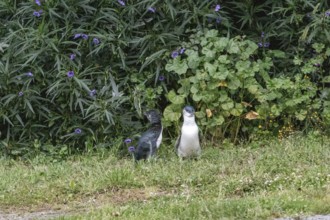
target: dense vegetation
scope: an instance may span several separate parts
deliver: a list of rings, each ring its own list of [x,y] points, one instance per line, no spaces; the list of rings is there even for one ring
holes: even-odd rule
[[[252,139],[265,133],[282,137],[296,130],[305,131],[316,129],[326,132],[330,124],[330,97],[329,93],[330,73],[330,8],[327,0],[311,1],[289,0],[249,1],[183,0],[146,0],[142,1],[124,0],[37,0],[33,1],[3,0],[0,4],[0,135],[2,155],[21,155],[43,151],[56,154],[66,154],[73,151],[121,145],[126,137],[134,137],[143,126],[142,113],[146,108],[157,108],[164,113],[165,132],[171,136],[175,135],[182,106],[188,104],[195,106],[200,126],[205,135],[216,140],[230,140],[234,142],[244,139]]]

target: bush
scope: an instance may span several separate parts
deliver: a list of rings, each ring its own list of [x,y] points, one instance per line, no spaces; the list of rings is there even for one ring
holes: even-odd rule
[[[250,135],[262,127],[282,137],[283,130],[291,132],[292,128],[291,123],[296,128],[301,128],[302,122],[307,123],[312,119],[316,122],[321,122],[320,118],[328,119],[328,111],[323,108],[329,104],[323,99],[327,96],[327,90],[320,90],[319,86],[313,82],[307,74],[317,71],[320,65],[329,57],[328,52],[324,50],[324,45],[315,43],[312,46],[319,54],[301,66],[301,62],[296,58],[294,63],[299,66],[299,71],[291,74],[270,76],[270,72],[276,68],[273,59],[286,59],[285,53],[278,50],[264,50],[255,43],[242,37],[229,38],[220,36],[216,30],[209,30],[191,35],[189,42],[183,43],[185,50],[182,54],[175,52],[175,56],[166,64],[166,70],[178,74],[180,87],[176,90],[171,90],[167,96],[171,103],[164,111],[165,119],[169,125],[178,121],[181,115],[181,109],[187,102],[197,107],[198,111],[196,115],[205,133],[216,139],[230,137],[234,142],[242,138],[242,134]],[[324,82],[328,77],[321,76],[318,82]],[[319,97],[318,92],[326,93]],[[317,124],[322,127],[327,123]],[[284,130],[288,125],[291,130]]]
[[[182,99],[177,93],[189,98],[198,110],[202,128],[207,130],[209,134],[217,138],[231,137],[236,140],[242,131],[250,133],[261,125],[276,133],[290,119],[300,121],[294,126],[302,127],[316,124],[316,119],[323,121],[325,126],[329,124],[329,97],[328,93],[329,63],[329,6],[326,0],[316,2],[285,1],[247,2],[227,1],[223,3],[214,0],[160,1],[148,0],[140,2],[127,0],[109,0],[57,1],[51,0],[17,1],[5,0],[0,2],[0,107],[0,136],[3,152],[7,154],[23,155],[34,150],[57,151],[63,153],[64,149],[69,153],[78,150],[88,150],[98,147],[118,146],[128,136],[136,136],[144,126],[141,113],[148,108],[166,109],[165,114],[166,120],[174,99]],[[165,70],[166,64],[172,62],[172,52],[187,48],[182,60],[178,57],[174,62],[192,59],[194,53],[214,60],[206,65],[204,60],[194,68],[202,73],[205,63],[207,71],[217,67],[212,54],[220,54],[221,51],[213,51],[213,46],[202,45],[209,51],[199,51],[200,42],[188,42],[192,35],[197,41],[205,29],[218,31],[220,37],[226,36],[227,41],[236,47],[223,49],[230,54],[223,62],[240,62],[234,63],[225,63],[221,66],[231,72],[224,78],[220,90],[228,96],[228,105],[221,101],[221,109],[216,110],[218,104],[212,101],[218,93],[216,83],[204,92],[212,92],[212,97],[202,93],[204,78],[199,83],[201,73],[194,75],[192,69],[184,71],[184,65],[179,74]],[[178,89],[184,86],[183,71],[194,80],[191,95]],[[245,65],[260,66],[256,69],[248,67],[248,88],[237,74]],[[260,121],[245,122],[242,117],[253,110],[259,113]],[[270,114],[274,114],[279,125],[275,127],[269,126]],[[214,117],[201,118],[207,109]],[[177,107],[171,111],[177,118],[181,110]],[[282,104],[297,99],[293,105]],[[218,79],[211,72],[210,79]],[[314,118],[307,118],[311,111]],[[273,85],[278,83],[284,84],[279,87]],[[171,136],[174,130],[167,129]],[[220,129],[221,133],[211,132]],[[223,107],[228,110],[219,112]]]

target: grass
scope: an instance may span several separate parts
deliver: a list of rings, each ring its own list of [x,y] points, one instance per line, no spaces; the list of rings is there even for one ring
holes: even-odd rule
[[[205,147],[202,158],[197,161],[181,161],[177,159],[170,146],[162,146],[159,159],[141,163],[135,166],[130,158],[118,158],[115,154],[110,152],[81,156],[76,156],[64,161],[56,162],[46,162],[44,157],[38,158],[28,162],[5,160],[0,160],[0,209],[9,212],[17,212],[53,209],[66,212],[70,210],[70,214],[59,219],[111,219],[115,217],[119,219],[268,219],[284,216],[297,216],[317,214],[330,214],[330,143],[328,138],[302,137],[297,136],[280,141],[271,141],[255,142],[244,146],[210,147]]]

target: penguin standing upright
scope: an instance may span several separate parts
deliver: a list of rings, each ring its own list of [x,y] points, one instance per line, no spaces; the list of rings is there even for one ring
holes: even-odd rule
[[[148,119],[151,124],[151,126],[147,131],[142,134],[139,140],[136,153],[135,153],[134,157],[136,161],[143,159],[147,159],[152,156],[154,156],[161,143],[162,139],[162,130],[163,130],[161,122],[161,117],[159,113],[155,110],[149,110],[144,114]]]
[[[195,111],[193,107],[191,106],[185,106],[183,110],[183,115],[184,121],[181,129],[181,133],[176,143],[176,149],[177,153],[180,158],[195,158],[200,156],[201,152],[200,140],[199,135],[199,129],[195,121]]]

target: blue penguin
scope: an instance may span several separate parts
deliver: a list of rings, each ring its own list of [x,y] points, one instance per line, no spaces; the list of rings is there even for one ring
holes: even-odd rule
[[[134,157],[136,161],[143,159],[147,159],[152,156],[154,156],[161,143],[162,139],[162,130],[163,130],[161,122],[161,117],[159,113],[155,110],[149,110],[144,114],[148,119],[151,124],[151,126],[147,131],[142,134],[138,142],[137,149],[136,153],[135,153]]]
[[[195,111],[193,107],[191,106],[185,106],[183,110],[183,116],[184,120],[183,124],[181,128],[181,133],[179,137],[176,142],[176,149],[177,153],[180,158],[195,158],[200,156],[201,152],[200,140],[199,135],[199,129],[195,121]]]

